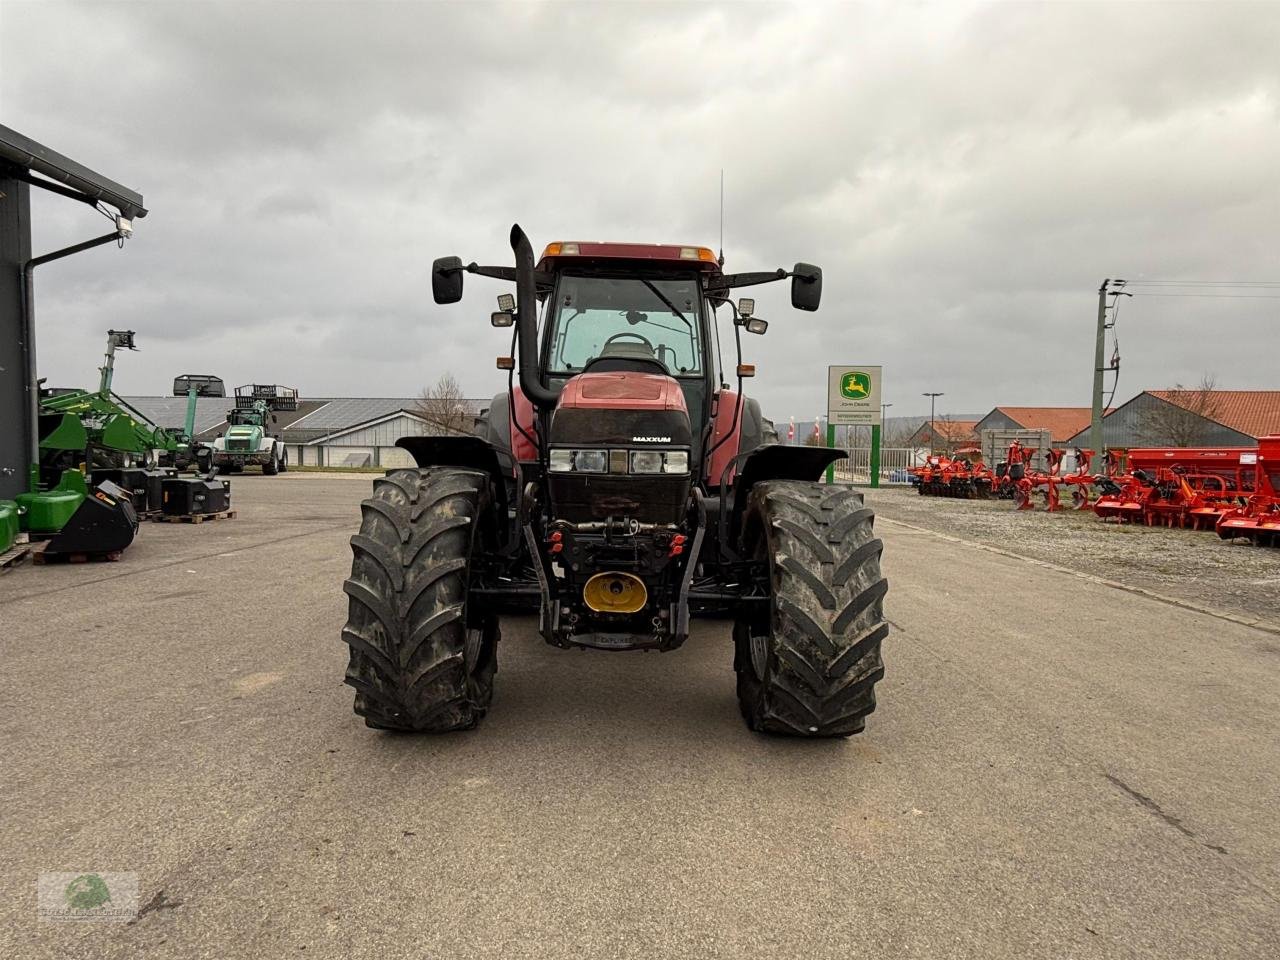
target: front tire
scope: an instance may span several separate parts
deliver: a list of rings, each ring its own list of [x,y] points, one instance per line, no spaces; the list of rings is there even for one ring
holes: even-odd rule
[[[889,630],[881,607],[888,586],[879,569],[883,543],[872,534],[874,515],[856,491],[806,482],[772,481],[753,486],[743,519],[747,554],[767,563],[772,597],[767,614],[738,618],[734,629],[738,698],[745,721],[755,731],[809,737],[845,737],[863,730],[866,716],[875,709],[874,685],[884,674],[880,647]]]
[[[419,732],[441,732],[473,728],[483,718],[491,702],[499,630],[494,614],[468,609],[467,592],[473,555],[488,541],[493,529],[489,479],[483,472],[452,468],[401,470],[374,481],[373,495],[362,503],[363,520],[359,533],[352,537],[353,565],[343,590],[349,597],[349,615],[341,636],[351,650],[345,681],[356,689],[354,709],[371,727]]]

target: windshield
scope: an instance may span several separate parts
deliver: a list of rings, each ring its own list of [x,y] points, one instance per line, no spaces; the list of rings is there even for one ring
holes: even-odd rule
[[[550,317],[550,367],[553,372],[578,373],[592,360],[602,356],[659,361],[672,376],[698,376],[702,370],[702,351],[699,337],[701,296],[696,274],[674,279],[584,277],[561,275]]]

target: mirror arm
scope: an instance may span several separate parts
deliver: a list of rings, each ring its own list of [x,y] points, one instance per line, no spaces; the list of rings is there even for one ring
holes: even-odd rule
[[[465,272],[496,279],[515,283],[517,279],[516,268],[507,266],[484,266],[473,262],[462,267]],[[553,278],[551,273],[543,271],[534,271],[534,279],[538,294],[548,293],[551,289],[553,284]]]
[[[730,289],[773,282],[791,277],[793,275],[784,269],[780,268],[775,271],[767,272],[753,272],[722,275],[715,284],[715,289]]]

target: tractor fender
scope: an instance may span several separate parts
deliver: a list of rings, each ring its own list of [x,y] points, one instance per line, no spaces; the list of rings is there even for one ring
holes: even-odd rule
[[[738,543],[743,514],[751,488],[758,483],[771,480],[789,480],[818,481],[829,465],[849,455],[847,451],[835,448],[771,444],[758,447],[737,457],[737,472],[732,485],[732,501],[728,511],[721,511],[721,548]]]
[[[454,436],[410,436],[398,438],[396,445],[412,455],[418,467],[449,466],[486,471],[493,479],[494,493],[500,516],[505,516],[508,507],[505,478],[514,475],[514,465],[508,452],[500,449],[485,439],[477,436],[458,435]]]

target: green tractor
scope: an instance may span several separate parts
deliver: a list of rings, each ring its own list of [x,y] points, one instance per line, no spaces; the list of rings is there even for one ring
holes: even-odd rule
[[[224,435],[216,438],[213,444],[212,462],[221,474],[240,472],[246,465],[259,464],[265,476],[288,471],[287,450],[283,440],[270,432],[277,422],[276,411],[295,411],[298,404],[298,390],[278,385],[249,384],[235,389],[235,405],[228,415],[228,427]]]

